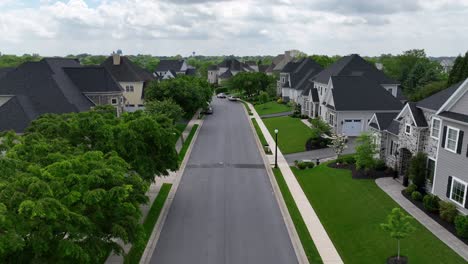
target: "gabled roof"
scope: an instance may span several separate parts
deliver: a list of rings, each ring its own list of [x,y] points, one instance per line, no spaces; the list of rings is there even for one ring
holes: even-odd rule
[[[375,116],[375,120],[377,121],[378,129],[382,130],[380,131],[387,130],[391,124],[398,114],[398,112],[378,112],[374,114]]]
[[[418,102],[417,101],[417,106],[420,107],[431,110],[435,111],[439,110],[442,106],[454,93],[462,84],[464,82],[460,82],[458,83],[453,85],[424,99]]]
[[[457,112],[444,111],[439,114],[440,116],[454,120],[460,121],[461,122],[468,123],[468,116],[467,114],[455,113]]]
[[[151,73],[142,68],[131,61],[131,60],[124,56],[120,56],[120,64],[114,66],[113,60],[113,56],[109,56],[101,65],[101,66],[105,67],[116,80],[120,82],[144,82],[149,81],[154,79]]]
[[[85,93],[106,92],[120,92],[124,90],[121,87],[113,78],[104,67],[82,67],[80,68],[64,68],[65,72],[72,81],[81,91]]]
[[[386,111],[393,110],[398,111],[403,107],[400,101],[394,97],[384,88],[376,82],[361,76],[332,76],[331,81],[333,86],[332,93],[336,111]]]
[[[260,65],[258,66],[259,68],[259,72],[264,72],[265,73],[270,66],[268,65]]]
[[[10,71],[14,70],[15,69],[11,67],[7,67],[5,68],[0,68],[0,78]]]
[[[428,125],[425,117],[421,109],[417,107],[417,103],[413,102],[408,102],[400,112],[396,118],[396,119],[400,120],[405,110],[409,111],[415,126],[420,127],[427,127]]]
[[[167,72],[168,70],[172,70],[177,72],[180,71],[185,61],[186,60],[160,60],[159,64],[158,65],[155,70],[155,72],[160,72],[162,71]]]
[[[353,55],[346,56],[342,58],[325,69],[321,72],[315,77],[315,81],[325,84],[327,84],[331,76],[363,76],[380,84],[399,84],[398,82],[386,76],[383,72],[379,70],[373,65],[365,60],[357,54],[351,54]]]
[[[212,65],[208,66],[207,70],[210,71],[214,71],[218,69],[218,66],[216,65]]]
[[[6,103],[0,106],[0,131],[13,130],[20,133],[25,131],[25,130],[33,119],[33,117],[28,116],[24,108],[25,108],[20,101],[17,96],[13,96],[13,97],[9,99]]]
[[[394,120],[392,120],[392,121],[386,130],[390,133],[394,135],[398,136],[399,132],[399,128],[400,124],[398,121]]]
[[[223,73],[219,76],[219,78],[223,78],[225,79],[229,78],[233,76],[232,72],[228,69],[228,70]]]
[[[310,83],[309,79],[314,76],[318,73],[323,69],[320,65],[313,60],[308,58],[306,58],[296,61],[291,61],[284,67],[282,72],[289,73],[291,85],[291,88],[299,90],[305,90]]]

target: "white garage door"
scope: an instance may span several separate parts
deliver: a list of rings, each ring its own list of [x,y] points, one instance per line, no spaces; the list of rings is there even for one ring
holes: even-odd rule
[[[348,136],[358,136],[362,131],[362,123],[360,119],[345,119],[343,124],[342,133]]]

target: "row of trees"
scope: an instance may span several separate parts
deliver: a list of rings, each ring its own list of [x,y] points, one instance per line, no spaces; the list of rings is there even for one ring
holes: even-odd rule
[[[453,68],[452,69],[448,78],[448,85],[450,85],[463,81],[468,78],[468,51],[467,51],[464,56],[459,55],[454,62]]]
[[[170,119],[163,115],[151,115],[141,111],[133,113],[125,113],[119,118],[115,116],[113,107],[99,107],[89,112],[58,115],[52,114],[45,115],[34,121],[23,136],[18,136],[12,132],[1,134],[0,142],[0,263],[101,263],[111,250],[122,252],[121,248],[115,241],[120,239],[127,243],[135,243],[142,231],[139,206],[147,201],[145,194],[155,175],[166,175],[168,170],[174,170],[178,167],[175,146],[175,129]]]

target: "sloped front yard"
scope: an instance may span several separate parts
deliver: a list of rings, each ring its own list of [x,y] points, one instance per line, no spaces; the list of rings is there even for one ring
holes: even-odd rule
[[[279,113],[292,111],[292,107],[291,107],[286,104],[280,104],[276,102],[267,102],[269,103],[254,105],[255,109],[260,116],[270,114],[274,114]]]
[[[286,154],[307,151],[305,146],[307,141],[312,135],[312,130],[303,123],[300,119],[287,116],[284,117],[279,117],[263,119],[264,124],[265,124],[273,138],[275,138],[274,130],[277,129],[279,130],[278,137],[278,145],[282,153]],[[275,146],[271,146],[272,148]]]
[[[384,263],[388,257],[396,254],[396,241],[390,238],[388,234],[380,228],[380,223],[384,222],[392,209],[399,206],[377,186],[373,180],[356,180],[351,178],[351,171],[343,169],[332,169],[323,164],[313,169],[304,170],[292,169],[312,205],[342,258],[345,263]],[[401,242],[402,255],[409,257],[409,263],[465,263],[464,260],[415,220],[412,222],[417,229],[412,235]]]

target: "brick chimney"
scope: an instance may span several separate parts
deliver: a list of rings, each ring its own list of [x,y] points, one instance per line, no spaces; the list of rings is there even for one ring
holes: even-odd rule
[[[113,52],[112,56],[113,58],[113,65],[120,65],[121,61],[120,54],[118,53]]]

